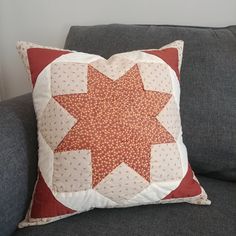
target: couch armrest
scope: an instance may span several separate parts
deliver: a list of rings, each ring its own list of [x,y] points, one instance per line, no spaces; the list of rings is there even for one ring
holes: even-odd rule
[[[37,151],[38,147],[37,140],[37,130],[35,114],[33,106],[31,93],[6,101],[0,102],[0,195],[0,235],[9,235],[15,231],[17,225],[26,212],[32,193],[34,184],[36,179],[37,167]]]

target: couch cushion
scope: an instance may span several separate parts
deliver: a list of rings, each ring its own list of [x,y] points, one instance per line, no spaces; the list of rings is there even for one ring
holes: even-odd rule
[[[185,44],[183,63],[181,74],[181,110],[184,138],[188,150],[191,163],[196,172],[219,178],[231,180],[236,180],[236,92],[236,26],[224,28],[210,28],[171,26],[141,25],[103,25],[99,26],[75,26],[71,28],[66,41],[65,47],[74,50],[98,54],[107,57],[118,52],[147,48],[157,48],[177,39],[184,40]]]
[[[185,235],[189,236],[194,235],[202,235],[227,236],[236,234],[236,228],[235,224],[236,218],[236,183],[221,181],[199,176],[200,181],[209,192],[209,196],[212,200],[212,206],[198,206],[186,204],[153,205],[119,209],[97,209],[46,225],[24,228],[16,231],[15,236],[41,236],[45,235],[56,236],[68,236],[107,235],[156,235],[160,236],[165,235]]]
[[[28,207],[32,194],[36,178],[37,168],[37,131],[36,120],[32,100],[32,94],[17,97],[0,103],[0,181],[0,194],[1,192],[0,201],[0,236],[4,236],[11,235],[15,230],[19,222],[25,214],[26,207]]]

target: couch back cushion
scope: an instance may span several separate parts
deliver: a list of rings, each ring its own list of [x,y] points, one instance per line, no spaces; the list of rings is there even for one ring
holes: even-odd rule
[[[181,74],[181,112],[184,141],[187,147],[191,164],[197,173],[204,174],[213,177],[229,180],[236,180],[236,26],[221,28],[186,27],[180,26],[138,25],[127,25],[114,24],[110,25],[88,26],[72,26],[67,37],[65,48],[85,52],[98,54],[107,58],[113,54],[121,52],[139,49],[154,48],[158,48],[175,40],[184,40],[185,44]]]

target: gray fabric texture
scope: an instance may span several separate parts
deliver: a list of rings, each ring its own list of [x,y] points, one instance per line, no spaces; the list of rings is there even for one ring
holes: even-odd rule
[[[98,54],[107,58],[116,53],[121,52],[139,49],[158,48],[175,40],[181,39],[185,42],[183,62],[181,73],[181,113],[184,141],[187,147],[189,155],[190,163],[197,173],[227,180],[232,180],[236,181],[236,89],[236,26],[224,28],[208,28],[176,26],[138,25],[116,25],[84,26],[73,26],[70,30],[65,44],[65,48],[90,53]]]
[[[130,236],[135,235],[144,236],[200,236],[231,236],[236,235],[236,183],[201,177],[199,179],[209,194],[209,198],[213,201],[211,206],[203,206],[191,205],[186,203],[180,204],[152,205],[129,208],[117,209],[97,209],[68,218],[57,222],[42,226],[36,226],[17,230],[14,236],[42,236],[46,235],[51,236],[104,236],[120,236],[126,235]]]
[[[36,124],[35,114],[34,112],[31,95],[29,94],[6,101],[0,103],[0,181],[0,194],[1,192],[0,201],[0,236],[6,236],[15,231],[17,225],[24,217],[30,201],[37,172],[37,147]]]

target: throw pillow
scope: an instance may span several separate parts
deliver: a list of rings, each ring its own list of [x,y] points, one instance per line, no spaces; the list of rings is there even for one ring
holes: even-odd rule
[[[23,42],[19,42],[17,47],[29,71],[33,89],[33,98],[38,126],[39,158],[38,165],[38,177],[29,209],[24,221],[20,223],[19,227],[44,224],[54,221],[95,208],[125,207],[148,204],[183,202],[206,205],[210,203],[204,190],[200,185],[188,163],[187,152],[182,139],[182,133],[179,109],[180,97],[180,70],[182,58],[183,41],[176,41],[160,49],[141,50],[116,54],[107,60],[97,55],[65,50],[47,48]]]

